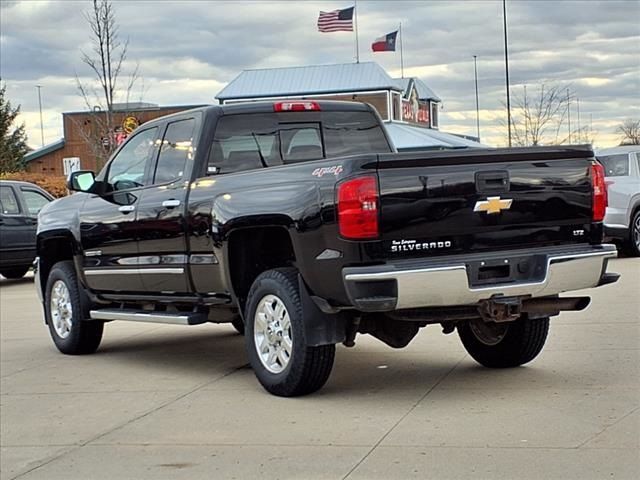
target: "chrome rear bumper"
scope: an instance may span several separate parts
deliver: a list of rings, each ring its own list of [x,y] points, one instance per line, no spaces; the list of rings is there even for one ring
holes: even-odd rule
[[[615,245],[586,245],[575,247],[552,247],[529,250],[523,257],[522,251],[501,252],[488,255],[493,261],[501,259],[506,264],[515,257],[520,261],[528,256],[537,258],[539,265],[538,272],[525,281],[503,281],[499,279],[482,285],[473,285],[471,273],[474,264],[485,263],[479,259],[484,257],[477,254],[445,257],[419,261],[400,261],[396,263],[369,267],[352,267],[343,269],[343,280],[351,302],[358,309],[366,311],[383,311],[427,307],[469,305],[497,296],[517,296],[542,297],[599,286],[605,273],[608,259],[617,257]]]

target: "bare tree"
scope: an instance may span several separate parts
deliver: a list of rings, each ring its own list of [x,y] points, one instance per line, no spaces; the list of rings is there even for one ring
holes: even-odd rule
[[[76,73],[77,88],[92,116],[81,125],[75,125],[96,159],[97,168],[101,167],[118,145],[115,133],[114,106],[117,102],[118,97],[124,93],[125,97],[125,105],[128,105],[132,90],[139,79],[139,70],[137,64],[127,79],[123,91],[119,87],[128,50],[129,39],[121,41],[120,34],[112,2],[108,0],[93,0],[91,10],[85,14],[85,18],[90,27],[93,48],[91,53],[82,52],[82,62],[90,68],[95,77],[95,86],[82,82]]]
[[[617,127],[616,131],[624,136],[620,145],[640,145],[640,120],[626,119],[622,124]]]
[[[567,93],[567,87],[556,85],[547,85],[543,83],[538,86],[533,95],[527,91],[527,85],[523,86],[522,94],[514,93],[512,97],[511,127],[512,135],[512,144],[519,146],[531,146],[563,142],[560,138],[560,132],[569,112],[569,106],[573,96]]]

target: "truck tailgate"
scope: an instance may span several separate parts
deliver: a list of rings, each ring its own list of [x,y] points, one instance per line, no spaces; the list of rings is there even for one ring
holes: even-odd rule
[[[378,166],[378,176],[380,192],[380,229],[383,248],[390,256],[416,257],[510,248],[520,248],[588,242],[592,234],[592,185],[590,175],[593,152],[587,147],[539,147],[522,149],[474,150],[380,155]]]

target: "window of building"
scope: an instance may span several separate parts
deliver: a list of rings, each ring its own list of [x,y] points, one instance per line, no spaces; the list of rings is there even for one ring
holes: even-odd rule
[[[431,127],[434,128],[438,128],[439,126],[439,113],[438,108],[439,104],[435,102],[430,102],[431,108]]]

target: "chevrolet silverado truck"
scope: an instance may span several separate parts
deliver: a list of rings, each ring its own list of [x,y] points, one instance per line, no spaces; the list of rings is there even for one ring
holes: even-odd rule
[[[423,326],[437,324],[447,333],[457,330],[465,349],[483,366],[498,368],[521,366],[535,358],[545,343],[550,318],[565,310],[583,310],[590,297],[558,295],[615,282],[619,275],[606,272],[608,260],[616,256],[616,247],[602,243],[606,193],[603,170],[588,146],[449,150],[397,153],[373,107],[351,102],[281,101],[204,107],[150,121],[138,128],[116,152],[98,175],[85,171],[71,173],[67,186],[76,193],[47,205],[38,218],[36,279],[50,334],[57,348],[65,354],[85,354],[97,351],[106,322],[121,320],[177,324],[232,323],[245,337],[247,357],[260,383],[273,395],[294,396],[314,392],[325,384],[333,367],[336,343],[353,346],[357,333],[370,334],[396,349],[406,346]]]

